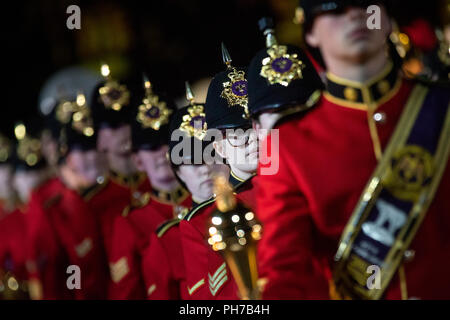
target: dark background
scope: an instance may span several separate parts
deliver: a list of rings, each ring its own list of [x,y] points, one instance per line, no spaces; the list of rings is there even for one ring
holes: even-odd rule
[[[37,113],[39,91],[47,78],[56,71],[71,65],[84,65],[98,72],[101,61],[110,64],[113,77],[139,79],[144,70],[155,84],[175,97],[183,95],[185,79],[193,82],[204,77],[212,76],[223,69],[220,50],[220,41],[225,42],[236,65],[246,65],[255,52],[264,46],[264,40],[257,28],[257,20],[264,15],[272,15],[277,25],[277,34],[280,42],[301,45],[301,28],[292,22],[297,0],[195,0],[125,1],[111,0],[107,1],[26,0],[9,3],[2,11],[2,28],[6,33],[2,40],[4,78],[2,106],[3,110],[2,126],[19,119],[34,117]],[[423,17],[435,23],[438,19],[437,0],[419,1],[392,0],[394,4],[394,15],[402,25],[417,17]],[[74,3],[81,8],[81,30],[68,30],[66,26],[66,8]]]

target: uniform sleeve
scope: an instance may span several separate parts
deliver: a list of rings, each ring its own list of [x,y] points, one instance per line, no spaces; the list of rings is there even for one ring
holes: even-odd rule
[[[141,255],[139,251],[137,236],[134,229],[126,218],[119,216],[114,219],[112,233],[112,246],[109,261],[111,279],[108,291],[108,295],[109,299],[120,300],[146,299],[144,284],[142,277],[141,266]]]
[[[70,263],[79,267],[81,272],[81,290],[75,290],[75,297],[80,300],[89,299],[106,299],[106,285],[108,268],[101,241],[99,228],[95,219],[95,215],[92,214],[81,198],[69,198],[70,200],[61,202],[64,206],[54,214],[54,223],[59,235],[59,238],[70,260]]]
[[[5,221],[5,219],[0,219],[0,279],[3,279],[3,275],[7,272],[4,270],[5,266],[6,257],[7,251],[7,236],[8,238],[7,227]]]
[[[197,228],[195,228],[192,221],[186,221],[184,220],[180,222],[180,227],[184,260],[186,272],[186,282],[187,298],[195,300],[201,299],[205,299],[209,296],[208,291],[208,281],[207,277],[208,269],[208,248],[205,243],[202,235]]]
[[[258,246],[259,276],[264,284],[263,299],[328,299],[328,286],[324,278],[317,275],[313,262],[312,248],[313,244],[313,225],[307,200],[301,191],[294,175],[289,168],[292,164],[289,160],[290,152],[298,152],[297,148],[293,150],[285,150],[280,145],[279,154],[279,171],[269,175],[262,175],[258,176],[257,193],[257,215],[263,226],[263,234]],[[269,135],[267,146],[271,146]],[[259,173],[264,165],[260,164]],[[284,141],[280,135],[280,142]]]
[[[45,299],[62,299],[68,297],[67,291],[62,289],[59,281],[64,281],[60,277],[61,273],[58,267],[60,266],[58,258],[58,245],[56,235],[47,216],[44,211],[39,201],[32,197],[27,209],[26,248],[26,263],[28,275],[30,295],[32,299],[36,300]]]
[[[181,267],[173,264],[177,262],[173,260],[179,258],[179,263],[184,263],[179,251],[174,252],[164,244],[166,236],[165,234],[163,238],[158,238],[156,234],[153,234],[150,243],[151,243],[144,252],[143,257],[143,274],[146,287],[147,297],[150,300],[176,300],[181,298],[180,289],[180,280],[173,268]]]

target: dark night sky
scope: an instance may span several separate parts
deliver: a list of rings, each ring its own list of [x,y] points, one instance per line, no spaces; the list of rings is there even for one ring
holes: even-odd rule
[[[113,1],[99,0],[95,1],[51,0],[23,0],[10,3],[2,13],[3,30],[7,30],[1,47],[6,54],[3,58],[3,70],[7,82],[3,87],[3,110],[15,119],[36,115],[39,90],[50,75],[61,68],[75,64],[98,66],[103,59],[113,56],[124,64],[123,75],[137,80],[143,70],[171,95],[182,95],[185,80],[194,81],[205,76],[211,76],[223,69],[220,53],[220,41],[226,43],[236,65],[246,65],[254,53],[265,44],[257,28],[257,20],[268,13],[278,19],[279,12],[274,12],[274,3],[279,1],[295,2],[291,0],[259,0],[232,0],[218,1],[208,0]],[[397,4],[395,12],[403,22],[419,15],[433,17],[433,1],[405,1],[394,0]],[[72,4],[80,5],[82,15],[80,31],[66,29],[66,7]],[[125,44],[110,45],[119,38],[120,30],[127,30]],[[2,117],[1,125],[11,122],[11,118]],[[92,35],[92,28],[100,31]],[[408,2],[408,11],[402,7]],[[92,48],[85,44],[94,44]]]
[[[211,76],[223,68],[220,58],[220,41],[226,42],[236,64],[246,64],[254,53],[264,44],[262,37],[258,36],[257,19],[270,12],[264,0],[232,1],[204,1],[200,0],[178,1],[169,0],[161,1],[74,1],[24,0],[11,4],[9,14],[3,15],[7,32],[3,47],[7,52],[8,57],[3,59],[7,73],[6,108],[17,118],[35,113],[39,91],[48,76],[61,68],[74,64],[97,65],[111,54],[116,55],[127,64],[124,76],[137,77],[144,70],[171,94],[180,94],[184,86],[184,79],[193,81],[205,76]],[[130,39],[125,48],[109,47],[100,41],[100,48],[82,53],[88,26],[85,25],[86,19],[95,20],[101,15],[103,22],[102,29],[108,28],[110,10],[119,11],[124,17],[121,23],[125,23],[125,28]],[[81,30],[67,30],[66,25],[66,7],[75,3],[81,7]],[[112,17],[109,26],[113,34],[117,20]]]

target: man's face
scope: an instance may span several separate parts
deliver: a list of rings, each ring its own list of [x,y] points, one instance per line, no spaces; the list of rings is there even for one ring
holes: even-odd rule
[[[101,151],[105,151],[113,154],[122,155],[126,155],[131,153],[131,129],[130,125],[123,125],[117,128],[100,128],[98,135],[98,149]]]
[[[214,167],[209,165],[203,164],[205,165],[179,165],[177,173],[179,177],[185,184],[191,194],[194,198],[204,200],[208,199],[212,196],[213,192],[213,181],[212,176],[214,172]]]
[[[381,10],[380,25],[380,29],[368,30],[367,23],[369,16],[366,12],[366,8],[350,7],[346,8],[343,13],[325,13],[320,15],[315,18],[312,28],[306,37],[308,44],[321,50],[322,55],[326,63],[333,61],[329,58],[352,61],[354,63],[363,63],[368,60],[376,53],[385,48],[387,38],[391,30],[390,22],[384,7],[380,6]]]
[[[233,130],[226,130],[222,140],[214,143],[214,147],[219,154],[220,155],[227,160],[231,167],[247,173],[252,173],[256,171],[258,163],[258,140],[256,131],[252,129],[237,129]]]
[[[48,132],[44,131],[44,132],[41,139],[42,139],[42,151],[45,158],[48,164],[53,167],[57,165],[58,159],[58,144],[57,142]]]
[[[137,159],[137,166],[140,170],[145,171],[149,179],[152,183],[159,182],[159,184],[169,184],[173,183],[176,179],[170,164],[167,158],[168,146],[164,145],[156,150],[139,150],[136,155]]]
[[[26,203],[29,201],[30,195],[33,189],[37,187],[41,183],[42,177],[42,173],[38,171],[34,170],[30,171],[24,171],[20,170],[22,171],[18,171],[14,174],[13,183],[14,188],[19,198],[22,203]]]
[[[95,150],[84,151],[80,150],[72,150],[68,155],[66,161],[70,169],[79,179],[82,183],[82,187],[87,187],[92,185],[96,183],[98,177],[104,174],[103,170],[104,171],[101,160],[97,151]]]

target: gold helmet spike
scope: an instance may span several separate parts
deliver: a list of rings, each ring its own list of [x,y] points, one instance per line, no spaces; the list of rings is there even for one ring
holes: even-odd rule
[[[195,100],[195,97],[192,90],[190,85],[188,81],[185,81],[186,94],[186,98],[189,102],[190,105],[193,105]]]
[[[275,33],[273,19],[268,17],[263,17],[265,18],[261,18],[258,22],[259,30],[263,31],[263,34],[266,38],[266,47],[269,48],[273,46],[277,45],[277,40],[275,36]]]
[[[143,82],[146,93],[147,94],[149,94],[150,93],[152,89],[152,85],[147,76],[144,72],[143,74]]]
[[[188,81],[185,82],[186,90],[186,98],[189,102],[190,106],[186,109],[188,113],[183,116],[181,125],[180,125],[179,129],[184,132],[188,134],[189,137],[195,137],[201,141],[206,135],[207,129],[207,125],[205,119],[204,106],[200,104],[199,105],[195,104],[195,98],[189,83]]]
[[[151,128],[154,130],[159,130],[161,126],[165,125],[169,123],[169,117],[173,111],[169,109],[166,102],[161,100],[158,95],[154,94],[152,89],[152,85],[147,76],[143,73],[143,85],[145,90],[145,94],[141,104],[138,109],[138,113],[135,119],[141,124],[143,129],[147,128]]]
[[[230,55],[224,43],[222,41],[221,45],[222,57],[224,64],[228,67],[226,68],[231,68],[231,64],[232,60]]]
[[[113,79],[112,79],[109,65],[104,62],[101,66],[101,73],[106,81],[104,85],[97,90],[99,90],[100,98],[102,102],[106,109],[110,109],[116,111],[120,111],[123,107],[128,105],[130,101],[130,92],[126,86]]]
[[[81,92],[80,91],[77,95],[76,100],[76,104],[80,107],[81,107],[85,106],[86,102],[86,98],[84,94]]]
[[[103,77],[107,79],[110,77],[110,69],[108,64],[104,63],[102,63],[101,68],[101,70],[100,70]]]
[[[26,135],[26,128],[24,124],[23,123],[19,123],[15,125],[14,132],[17,140],[19,140],[19,141],[24,139]]]

